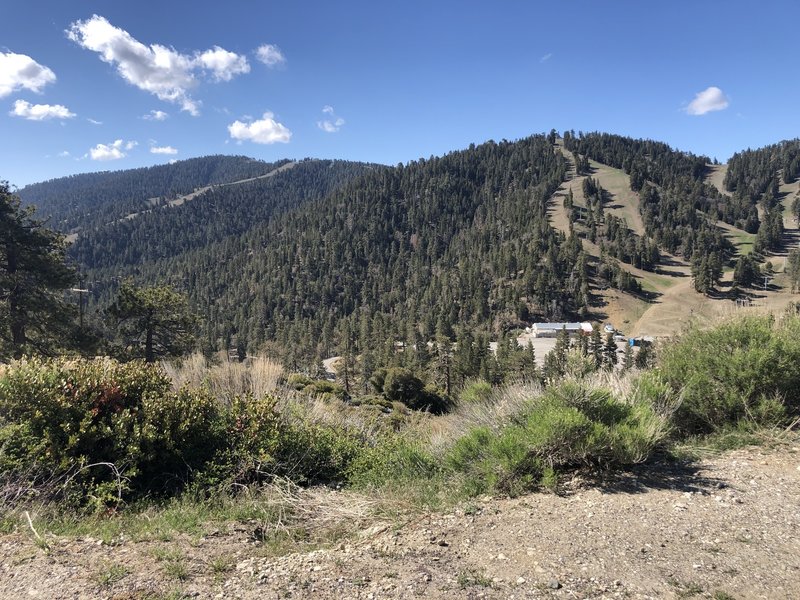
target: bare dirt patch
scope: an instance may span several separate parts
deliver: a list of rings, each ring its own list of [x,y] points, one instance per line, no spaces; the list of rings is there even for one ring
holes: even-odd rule
[[[563,495],[536,494],[513,500],[484,498],[447,513],[375,523],[332,548],[272,557],[254,538],[251,523],[237,524],[196,537],[178,536],[168,542],[122,540],[112,547],[91,539],[53,539],[48,554],[22,532],[0,537],[0,597],[7,598],[370,598],[688,598],[800,598],[800,540],[796,534],[800,523],[800,445],[796,442],[776,449],[750,448],[692,463],[661,463],[599,480],[573,481]],[[348,493],[330,492],[339,501],[348,502]]]
[[[723,184],[728,168],[728,164],[720,164],[716,165],[711,164],[707,165],[708,172],[707,170],[706,182],[714,186],[721,193],[726,195],[730,193],[725,188]]]

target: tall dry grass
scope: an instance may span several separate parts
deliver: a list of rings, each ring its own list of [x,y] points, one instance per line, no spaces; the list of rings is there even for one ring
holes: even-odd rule
[[[196,353],[185,358],[178,363],[168,362],[163,363],[163,367],[176,388],[187,386],[195,389],[206,388],[220,401],[227,404],[235,397],[250,394],[259,399],[275,391],[283,374],[283,366],[269,358],[259,357],[248,358],[242,363],[228,361],[224,354],[215,361],[209,362],[202,354]]]

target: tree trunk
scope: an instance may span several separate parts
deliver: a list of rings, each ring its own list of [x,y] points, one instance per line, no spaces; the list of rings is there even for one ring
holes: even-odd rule
[[[17,359],[21,356],[27,340],[25,329],[25,313],[20,307],[20,290],[14,280],[18,269],[18,259],[16,250],[12,244],[6,244],[7,264],[7,272],[12,286],[9,293],[9,316],[12,341],[13,354]]]
[[[148,324],[146,331],[145,350],[145,360],[147,363],[151,363],[155,361],[153,346],[153,337],[154,331],[152,325]]]

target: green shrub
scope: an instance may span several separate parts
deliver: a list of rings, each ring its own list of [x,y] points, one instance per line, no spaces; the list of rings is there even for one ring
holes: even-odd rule
[[[439,394],[435,388],[425,386],[424,382],[406,368],[379,369],[371,380],[372,385],[388,400],[392,402],[401,402],[411,410],[426,411],[435,414],[442,414],[448,411],[450,407],[450,402],[448,398]]]
[[[300,484],[342,482],[348,477],[350,466],[365,445],[360,436],[342,426],[316,423],[290,405],[279,411],[276,397],[235,397],[224,407],[206,391],[171,390],[171,382],[160,367],[137,362],[123,364],[112,360],[29,360],[14,362],[0,374],[0,486],[22,484],[69,500],[73,505],[97,509],[146,496],[170,496],[193,482],[195,491],[208,495],[220,484],[247,483],[285,476]],[[47,491],[41,487],[46,481],[52,485]],[[324,388],[335,391],[334,383]]]
[[[324,396],[328,395],[336,398],[340,400],[346,400],[348,396],[343,386],[333,382],[325,380],[314,380],[311,385],[314,389],[310,392],[315,395]]]
[[[301,373],[292,373],[288,375],[286,381],[287,385],[298,391],[302,391],[307,386],[311,384],[313,380],[309,377]]]
[[[364,444],[358,436],[342,427],[312,423],[306,419],[295,419],[281,424],[275,456],[275,465],[277,474],[286,477],[299,484],[326,484],[344,482],[348,476],[351,463],[357,458]]]
[[[326,399],[333,398],[344,401],[348,400],[348,395],[345,390],[340,384],[322,379],[312,379],[305,375],[298,373],[292,373],[287,379],[287,385],[297,391],[300,391],[308,395],[326,398]]]
[[[169,493],[183,487],[193,470],[203,468],[221,442],[217,404],[208,394],[184,390],[172,393],[170,381],[159,367],[138,362],[123,364],[110,360],[52,360],[28,359],[14,362],[0,376],[0,476],[4,483],[23,480],[33,484],[46,480],[59,482],[58,491],[77,504],[98,507],[147,494]]]
[[[749,424],[756,426],[783,422],[789,412],[796,414],[800,405],[800,316],[785,316],[777,322],[773,316],[749,316],[728,321],[708,330],[692,330],[672,344],[665,346],[661,353],[660,373],[673,389],[682,393],[683,401],[676,415],[676,425],[685,434],[709,433],[721,429]]]
[[[221,484],[247,484],[271,480],[277,477],[285,477],[299,484],[324,484],[345,481],[351,463],[364,444],[358,435],[341,426],[315,423],[297,410],[278,411],[278,398],[271,396],[261,398],[235,397],[224,414],[226,444],[219,450],[200,480],[200,487],[213,488]]]
[[[589,383],[581,381],[564,381],[547,389],[541,397],[530,400],[509,425],[494,433],[487,427],[477,427],[456,441],[445,457],[445,468],[462,477],[464,492],[469,495],[495,491],[514,496],[539,487],[554,488],[559,473],[581,466],[609,466],[630,464],[644,461],[669,432],[668,415],[655,412],[644,390],[633,393],[631,398],[617,399],[609,390],[594,387]]]
[[[487,401],[491,395],[493,389],[491,384],[481,379],[477,379],[466,383],[459,396],[459,400],[463,402],[475,403]]]
[[[375,445],[363,448],[354,458],[349,468],[348,481],[357,488],[377,488],[392,483],[414,482],[431,478],[440,472],[439,464],[432,454],[422,447],[420,443],[398,435],[387,435],[379,440]]]

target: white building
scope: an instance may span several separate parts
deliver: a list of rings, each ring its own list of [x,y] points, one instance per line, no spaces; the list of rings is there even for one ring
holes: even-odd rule
[[[534,337],[538,338],[553,337],[557,337],[558,333],[565,329],[569,336],[588,335],[592,334],[592,327],[590,323],[585,322],[579,323],[534,323],[530,329]]]

